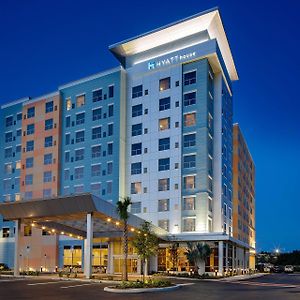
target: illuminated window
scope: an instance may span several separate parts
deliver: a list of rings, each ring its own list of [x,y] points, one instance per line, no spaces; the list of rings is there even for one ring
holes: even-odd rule
[[[2,228],[2,237],[4,238],[8,238],[10,233],[10,232],[9,228]]]
[[[187,175],[189,176],[185,176],[184,179],[184,189],[190,190],[191,189],[195,189],[195,176],[193,175]]]
[[[24,225],[24,236],[31,236],[32,234],[32,227],[30,225],[26,225],[25,227]]]
[[[196,124],[196,113],[187,113],[189,114],[185,114],[184,117],[184,126],[186,127],[195,126]]]
[[[76,106],[77,108],[81,107],[85,105],[85,95],[79,95],[81,96],[77,96],[76,99]]]
[[[158,220],[158,226],[163,229],[167,231],[169,230],[169,221],[168,219],[164,219],[162,220]]]
[[[169,199],[160,199],[162,200],[158,200],[158,212],[169,211]]]
[[[195,197],[185,197],[187,198],[183,198],[183,209],[186,210],[195,210]]]
[[[20,201],[21,199],[21,194],[20,193],[16,193],[15,196],[15,201]]]
[[[20,169],[21,167],[21,161],[17,161],[16,164],[16,169]]]
[[[166,118],[160,119],[159,122],[159,130],[162,131],[170,128],[170,117],[168,117]]]
[[[159,91],[163,91],[169,89],[170,89],[170,77],[166,77],[168,78],[161,79],[159,82]]]
[[[5,174],[11,174],[12,172],[12,163],[8,163],[4,165],[4,170]]]
[[[142,190],[142,186],[141,182],[134,182],[132,183],[131,184],[131,194],[141,194]]]
[[[66,101],[66,110],[71,110],[72,109],[72,105],[71,98],[67,98]]]
[[[196,220],[197,219],[193,217],[191,218],[184,218],[183,221],[183,231],[187,232],[191,232],[195,231]]]

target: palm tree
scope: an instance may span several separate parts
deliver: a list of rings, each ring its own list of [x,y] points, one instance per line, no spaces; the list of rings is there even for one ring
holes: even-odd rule
[[[195,247],[194,243],[190,242],[187,242],[187,251],[185,253],[186,256],[190,266],[195,270],[196,266],[197,256],[197,249]]]
[[[124,257],[123,261],[122,280],[124,281],[128,281],[128,271],[127,267],[128,249],[128,225],[127,221],[129,216],[128,213],[128,208],[131,203],[132,203],[130,197],[126,197],[123,199],[118,201],[116,205],[117,205],[117,211],[121,220],[123,221],[123,251]]]

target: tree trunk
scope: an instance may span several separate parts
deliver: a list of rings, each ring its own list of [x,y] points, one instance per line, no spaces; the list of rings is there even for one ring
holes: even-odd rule
[[[143,278],[143,282],[145,282],[145,260],[143,259],[141,260],[142,266],[142,270]]]
[[[198,273],[199,275],[203,275],[205,272],[205,260],[199,260],[197,264],[198,268]]]
[[[145,276],[148,276],[148,258],[146,258],[145,261],[144,268],[144,272]]]
[[[124,253],[123,266],[123,275],[122,277],[123,281],[128,281],[128,271],[127,267],[128,251],[128,230],[127,221],[124,221],[123,236],[123,249]]]

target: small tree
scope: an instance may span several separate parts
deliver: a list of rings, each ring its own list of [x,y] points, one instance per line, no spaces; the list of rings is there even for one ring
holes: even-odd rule
[[[124,281],[128,281],[128,270],[127,266],[128,250],[128,223],[127,223],[129,215],[128,214],[128,208],[131,203],[131,201],[130,197],[127,197],[117,202],[117,211],[121,220],[123,221],[123,240],[122,238],[123,246],[123,261],[122,276],[122,280]]]
[[[143,273],[143,281],[145,281],[145,275],[147,275],[148,261],[150,257],[156,255],[158,250],[159,241],[156,235],[155,235],[151,232],[150,223],[146,221],[142,224],[142,225],[139,231],[135,232],[135,234],[132,242],[142,263]]]
[[[198,270],[198,274],[201,275],[205,273],[205,262],[207,258],[208,257],[209,257],[211,253],[211,249],[208,244],[200,243],[194,243],[188,242],[187,245],[187,250],[185,254],[188,260],[190,265],[193,266],[195,272],[196,267]]]
[[[177,243],[173,243],[169,248],[170,257],[171,261],[172,267],[175,271],[177,271],[178,263],[178,254],[179,244]]]

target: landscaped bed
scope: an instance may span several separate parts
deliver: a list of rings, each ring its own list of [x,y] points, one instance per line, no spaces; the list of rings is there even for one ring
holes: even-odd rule
[[[123,282],[115,286],[106,287],[105,286],[104,291],[116,293],[135,293],[154,292],[172,290],[177,288],[180,286],[178,285],[173,284],[169,281],[167,280],[149,279],[151,280],[143,281],[126,281],[128,282],[123,281]]]

